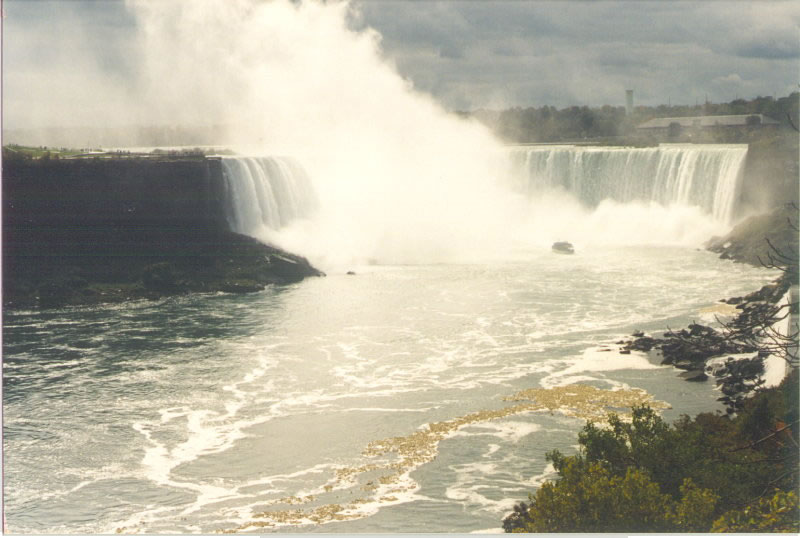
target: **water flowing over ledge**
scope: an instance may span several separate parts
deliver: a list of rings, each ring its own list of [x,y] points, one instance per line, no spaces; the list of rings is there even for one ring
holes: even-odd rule
[[[225,191],[225,215],[231,231],[253,236],[263,227],[274,231],[290,224],[294,219],[311,217],[317,209],[319,203],[309,177],[298,162],[288,157],[234,157],[221,159]]]
[[[583,203],[592,207],[609,198],[619,202],[652,201],[663,205],[676,204],[698,206],[718,220],[728,223],[733,219],[741,187],[743,167],[748,149],[747,145],[713,145],[663,144],[653,148],[592,147],[570,146],[539,146],[517,147],[510,150],[512,164],[520,178],[519,188],[533,196],[547,189],[560,188],[574,195]]]

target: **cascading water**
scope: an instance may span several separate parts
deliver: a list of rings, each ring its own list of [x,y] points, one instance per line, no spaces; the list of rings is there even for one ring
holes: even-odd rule
[[[727,223],[732,220],[738,195],[747,149],[747,145],[690,145],[665,144],[652,148],[623,148],[560,146],[515,147],[511,151],[512,164],[522,179],[522,189],[532,196],[552,188],[561,188],[572,194],[584,204],[593,207],[608,198],[623,203],[634,201],[653,201],[665,206],[673,204],[697,206],[717,220]]]
[[[256,236],[260,235],[265,231],[276,231],[287,226],[295,220],[312,217],[318,206],[318,201],[310,179],[300,164],[288,157],[236,157],[222,159],[222,168],[226,192],[226,216],[231,230],[245,235]]]
[[[482,258],[507,256],[511,250],[567,239],[580,246],[651,244],[699,245],[709,237],[723,233],[734,220],[747,145],[697,145],[683,144],[648,148],[556,146],[530,146],[507,149],[486,167],[494,190],[477,189],[471,184],[452,186],[427,181],[423,188],[407,182],[389,195],[382,190],[381,175],[367,174],[365,183],[360,173],[349,177],[359,179],[354,187],[343,180],[332,185],[327,168],[311,167],[321,188],[318,195],[300,162],[286,157],[228,157],[221,159],[226,188],[226,212],[230,229],[298,253],[329,271],[372,259],[388,263],[429,262],[433,260],[468,260],[477,251]],[[494,200],[487,208],[494,213],[481,221],[470,218],[481,201]],[[502,188],[504,172],[516,182],[517,189]],[[431,206],[432,199],[446,200],[450,203]],[[452,203],[452,197],[461,197],[461,203]],[[458,242],[469,238],[467,246]]]

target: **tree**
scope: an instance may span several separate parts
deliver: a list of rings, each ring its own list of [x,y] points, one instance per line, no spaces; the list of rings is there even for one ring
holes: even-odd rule
[[[800,529],[798,522],[800,518],[800,511],[797,494],[793,491],[785,491],[777,490],[771,498],[761,498],[741,509],[729,511],[714,522],[710,532],[732,533],[737,532],[766,532],[797,533]]]
[[[518,504],[502,524],[506,532],[708,532],[713,526],[755,531],[797,524],[796,497],[783,495],[771,500],[778,492],[794,492],[797,488],[798,433],[796,429],[798,376],[796,371],[778,387],[761,391],[748,401],[736,417],[704,412],[693,419],[685,416],[670,426],[648,407],[634,407],[630,423],[611,413],[608,418],[608,428],[588,423],[579,434],[579,452],[571,457],[554,450],[546,455],[559,475],[559,480],[547,482],[524,503]]]
[[[584,468],[578,460],[567,460],[560,471],[562,478],[558,483],[545,483],[532,499],[528,512],[530,518],[524,532],[621,532],[634,530],[644,532],[656,532],[670,530],[671,503],[669,497],[661,493],[657,484],[644,472],[629,468],[623,476],[614,475],[597,462]]]

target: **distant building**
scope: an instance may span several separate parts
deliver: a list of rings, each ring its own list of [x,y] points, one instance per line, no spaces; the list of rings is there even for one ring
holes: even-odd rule
[[[780,122],[761,114],[751,114],[749,115],[727,115],[705,116],[662,118],[656,118],[646,121],[636,127],[643,132],[663,132],[672,135],[679,133],[684,130],[700,130],[718,128],[747,128],[771,126],[777,126]]]

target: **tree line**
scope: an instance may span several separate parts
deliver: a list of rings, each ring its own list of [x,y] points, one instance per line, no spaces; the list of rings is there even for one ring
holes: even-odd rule
[[[625,107],[605,105],[601,107],[574,106],[560,109],[552,106],[532,107],[515,107],[503,110],[478,109],[470,112],[460,112],[462,116],[475,118],[489,127],[501,138],[512,143],[546,143],[598,139],[637,138],[636,126],[652,118],[712,115],[739,115],[762,114],[780,122],[782,127],[790,128],[791,124],[800,125],[798,114],[798,100],[800,93],[794,92],[787,96],[776,99],[770,96],[751,99],[736,99],[727,103],[707,103],[693,106],[683,105],[636,106],[630,115],[626,114]]]

